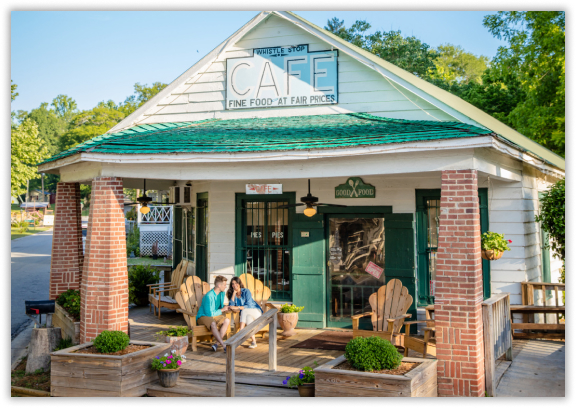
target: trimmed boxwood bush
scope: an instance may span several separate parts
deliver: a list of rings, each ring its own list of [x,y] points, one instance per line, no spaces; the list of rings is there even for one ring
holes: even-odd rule
[[[400,366],[403,356],[397,351],[396,347],[386,340],[376,336],[366,338],[360,337],[355,338],[348,342],[345,349],[345,356],[349,363],[358,370],[371,372],[375,371],[395,369]]]
[[[121,331],[110,331],[104,330],[94,339],[93,344],[97,351],[101,353],[112,353],[123,350],[128,346],[130,341],[129,336],[125,333]]]

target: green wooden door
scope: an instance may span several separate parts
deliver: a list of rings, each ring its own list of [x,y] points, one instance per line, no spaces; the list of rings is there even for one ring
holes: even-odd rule
[[[313,217],[307,217],[302,214],[295,214],[295,220],[293,224],[293,263],[292,268],[293,290],[292,295],[293,303],[298,306],[304,306],[304,310],[299,313],[298,327],[320,328],[324,327],[326,289],[325,284],[325,260],[324,227],[323,215],[318,214]]]
[[[173,263],[172,267],[175,269],[182,259],[182,252],[183,248],[182,239],[182,224],[183,212],[181,207],[175,207],[173,215],[174,216],[173,225],[173,253],[172,255]]]
[[[208,212],[208,193],[199,193],[197,196],[197,205],[196,209],[197,213],[196,232],[196,265],[195,274],[203,281],[207,281],[207,252],[208,230],[208,224],[207,220]]]

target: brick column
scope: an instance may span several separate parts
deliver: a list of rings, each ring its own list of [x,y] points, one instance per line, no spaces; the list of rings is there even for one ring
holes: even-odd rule
[[[50,299],[55,299],[62,293],[69,289],[79,289],[84,258],[82,244],[80,197],[80,188],[79,183],[71,183],[59,182],[57,186],[55,217],[53,233],[50,274],[50,286],[49,295]]]
[[[98,177],[93,180],[92,185],[90,211],[87,235],[85,260],[81,288],[81,314],[80,337],[82,343],[93,340],[102,330],[119,330],[127,332],[128,328],[128,289],[125,226],[123,208],[123,186],[122,179],[111,177]]]
[[[435,310],[438,368],[438,396],[484,396],[485,392],[482,315],[481,304],[483,300],[479,206],[476,170],[449,170],[442,172],[440,229],[438,243],[435,302]]]

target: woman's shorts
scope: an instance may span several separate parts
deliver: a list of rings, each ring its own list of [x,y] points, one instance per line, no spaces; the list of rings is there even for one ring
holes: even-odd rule
[[[262,314],[260,310],[255,308],[246,308],[241,311],[240,318],[240,322],[242,323],[249,324],[261,316]]]
[[[224,322],[224,321],[226,317],[223,315],[220,315],[212,317],[208,316],[203,316],[198,319],[197,320],[197,324],[202,325],[203,325],[209,330],[212,323],[212,322],[216,322],[217,328],[220,328]]]

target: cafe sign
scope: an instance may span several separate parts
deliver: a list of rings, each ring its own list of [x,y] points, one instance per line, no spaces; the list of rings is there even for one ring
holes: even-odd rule
[[[335,198],[375,198],[375,187],[369,184],[365,184],[360,177],[350,177],[344,184],[338,185],[335,189]]]
[[[282,184],[246,184],[246,194],[253,195],[258,195],[263,194],[267,195],[274,194],[282,194]]]
[[[338,103],[338,50],[312,51],[308,50],[308,45],[289,46],[258,48],[254,49],[252,57],[230,58],[226,60],[226,110],[241,109],[315,105],[330,105]]]

